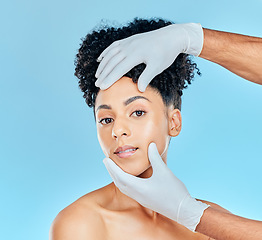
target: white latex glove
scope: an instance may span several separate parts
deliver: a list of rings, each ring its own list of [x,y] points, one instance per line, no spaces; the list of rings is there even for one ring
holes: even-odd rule
[[[97,80],[95,84],[103,90],[109,87],[135,66],[141,63],[145,63],[146,67],[138,80],[138,87],[141,92],[144,92],[147,86],[152,79],[171,65],[180,53],[185,53],[197,56],[201,53],[203,45],[203,30],[200,24],[192,23],[188,23],[186,24],[173,24],[159,29],[144,33],[134,35],[125,39],[120,40],[113,43],[101,53],[98,59],[100,63],[96,73]]]
[[[129,174],[125,172],[120,168],[109,158],[104,159],[104,163],[115,184],[122,193],[134,199],[143,206],[159,213],[183,225],[192,231],[195,231],[196,227],[199,223],[205,209],[210,206],[191,197],[186,187],[172,172],[163,161],[159,154],[155,143],[150,143],[148,150],[148,154],[153,170],[153,175],[149,178],[140,178]]]

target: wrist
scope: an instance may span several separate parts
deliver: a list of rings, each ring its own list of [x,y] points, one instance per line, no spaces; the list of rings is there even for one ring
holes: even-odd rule
[[[188,23],[184,24],[181,24],[181,27],[185,30],[187,37],[187,47],[184,51],[184,53],[190,54],[195,56],[199,56],[201,52],[203,47],[204,37],[203,29],[200,23]]]
[[[190,230],[194,232],[202,217],[205,210],[211,206],[207,204],[197,200],[188,195],[183,201],[180,206],[178,218],[178,222],[186,227]]]

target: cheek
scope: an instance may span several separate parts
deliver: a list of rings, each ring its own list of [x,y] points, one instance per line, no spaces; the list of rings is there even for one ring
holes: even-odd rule
[[[157,119],[159,118],[156,119],[152,119],[151,121],[147,121],[146,125],[141,125],[139,131],[139,135],[144,137],[141,137],[142,141],[144,141],[140,143],[143,144],[146,151],[150,143],[152,142],[156,143],[159,153],[162,155],[164,151],[165,151],[168,144],[169,139],[168,136],[168,124],[166,119],[164,118]]]
[[[102,150],[106,157],[109,157],[110,149],[110,144],[112,143],[112,139],[110,133],[107,132],[109,131],[104,131],[103,129],[103,131],[97,127],[97,134],[98,140]]]

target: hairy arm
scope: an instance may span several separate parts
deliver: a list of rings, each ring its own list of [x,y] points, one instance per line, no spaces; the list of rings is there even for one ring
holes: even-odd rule
[[[262,72],[261,74],[262,60],[261,56],[262,52],[262,38],[248,36],[232,33],[218,31],[214,30],[204,29],[204,43],[202,53],[198,56],[218,64],[222,66],[241,77],[246,79],[255,83],[262,84]]]
[[[262,75],[261,70],[262,64],[262,60],[261,56],[262,52],[262,38],[253,37],[231,33],[216,31],[214,30],[204,29],[204,45],[201,53],[199,56],[222,66],[241,77],[258,84],[262,84]],[[217,240],[258,240],[262,239],[262,222],[243,218],[222,210],[210,204],[212,206],[205,210],[200,222],[197,227],[196,231],[211,237]]]
[[[262,222],[253,220],[251,220],[234,215],[228,212],[222,211],[211,206],[207,209],[205,211],[198,226],[197,225],[196,231],[203,234],[213,238],[217,240],[262,240]]]

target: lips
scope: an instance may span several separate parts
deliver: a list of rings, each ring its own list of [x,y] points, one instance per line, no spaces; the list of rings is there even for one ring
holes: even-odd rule
[[[119,147],[115,150],[114,155],[115,153],[118,157],[123,158],[129,157],[133,155],[136,151],[139,148],[128,145],[124,145],[126,146]]]

